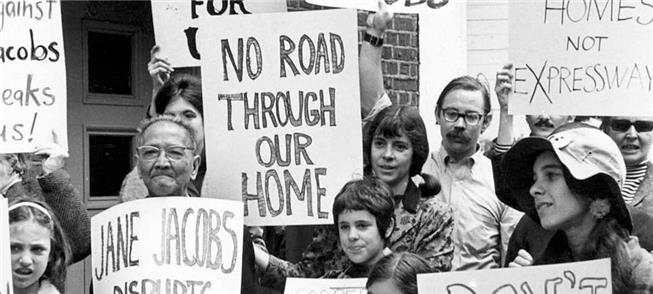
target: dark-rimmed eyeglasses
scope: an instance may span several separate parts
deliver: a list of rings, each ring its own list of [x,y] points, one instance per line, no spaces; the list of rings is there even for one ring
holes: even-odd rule
[[[653,131],[653,121],[644,121],[638,120],[632,123],[630,120],[620,119],[614,119],[610,121],[610,126],[612,130],[619,132],[625,132],[629,130],[632,124],[634,125],[637,132],[648,132]]]
[[[144,160],[152,160],[157,159],[160,155],[162,151],[165,153],[165,157],[170,160],[179,160],[185,157],[185,150],[195,150],[191,147],[179,146],[169,146],[163,149],[155,146],[145,145],[147,146],[141,146],[137,148],[138,156]]]
[[[455,109],[451,108],[442,109],[443,116],[446,122],[456,122],[462,116],[467,125],[472,126],[478,125],[484,115],[480,113],[474,112],[468,112],[462,113]]]

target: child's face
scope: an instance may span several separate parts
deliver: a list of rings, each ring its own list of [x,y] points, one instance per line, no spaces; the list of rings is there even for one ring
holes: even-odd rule
[[[49,259],[51,244],[50,238],[51,234],[49,230],[35,221],[31,219],[10,224],[10,238],[12,270],[13,282],[14,288],[23,289],[34,287],[39,288],[38,282],[40,278],[45,272]]]
[[[368,210],[345,210],[338,216],[338,225],[340,244],[344,252],[353,263],[373,266],[377,261],[383,257],[384,242],[376,222],[376,218]]]

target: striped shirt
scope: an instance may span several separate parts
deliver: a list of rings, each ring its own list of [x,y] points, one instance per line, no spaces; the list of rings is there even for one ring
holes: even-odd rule
[[[622,194],[624,201],[628,204],[632,202],[641,182],[646,174],[647,166],[646,167],[647,162],[643,162],[643,163],[632,166],[627,166],[627,172],[625,181],[622,190]]]

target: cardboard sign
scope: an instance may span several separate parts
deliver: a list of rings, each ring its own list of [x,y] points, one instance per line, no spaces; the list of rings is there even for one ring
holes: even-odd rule
[[[509,105],[509,112],[516,114],[541,114],[653,116],[653,35],[653,4],[638,0],[613,1],[609,0],[587,1],[552,0],[533,0],[529,1],[510,1],[510,40],[509,51],[510,59],[515,65],[514,93]]]
[[[152,13],[156,44],[160,45],[163,55],[168,57],[174,67],[182,67],[199,66],[201,56],[198,43],[203,42],[198,37],[199,19],[215,19],[227,15],[240,15],[287,11],[286,0],[234,0],[216,1],[212,0],[202,1],[176,0],[152,0]],[[225,29],[234,29],[230,26],[221,26],[217,24],[205,27],[213,32]]]
[[[488,270],[457,272],[421,274],[417,274],[418,292],[426,294],[475,294],[486,293],[509,294],[520,293],[543,294],[558,293],[579,294],[583,293],[604,294],[612,293],[610,259],[606,258],[598,260],[540,266],[533,266],[518,268],[505,268]]]
[[[449,4],[450,0],[398,0],[390,4],[389,10],[396,13],[408,13],[423,14],[440,13],[439,9],[443,8]],[[306,0],[306,2],[317,5],[330,7],[349,8],[359,9],[371,11],[377,11],[379,6],[378,1],[380,0]],[[453,4],[456,1],[452,1]]]
[[[131,293],[240,293],[243,232],[242,206],[239,202],[215,199],[180,197],[162,197],[142,199],[124,203],[105,210],[91,219],[92,261],[92,274],[94,293],[126,294]]]
[[[0,244],[0,260],[4,261],[0,263],[0,294],[13,294],[11,255],[10,244],[8,206],[8,201],[5,197],[0,197],[0,240],[4,240]]]
[[[346,279],[316,279],[294,278],[287,278],[286,285],[284,291],[285,294],[309,294],[313,293],[328,294],[363,294],[367,293],[365,285],[367,280],[366,278]]]
[[[357,46],[356,10],[328,10],[282,14],[231,16],[219,18],[223,26],[230,26],[229,30],[202,33],[202,76],[205,122],[208,191],[203,195],[243,201],[245,208],[245,222],[249,225],[331,224],[331,209],[334,196],[352,176],[362,174],[362,149]],[[202,29],[209,21],[200,23]]]
[[[60,1],[38,0],[9,0],[0,2],[0,153],[33,152],[37,145],[51,143],[52,132],[58,133],[60,143],[67,151],[66,86],[65,58],[62,29]]]

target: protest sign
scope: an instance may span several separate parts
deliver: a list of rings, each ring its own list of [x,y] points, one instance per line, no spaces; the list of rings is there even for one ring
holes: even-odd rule
[[[199,66],[201,56],[198,43],[202,40],[198,38],[199,18],[214,19],[226,15],[238,15],[274,12],[287,12],[286,0],[242,0],[216,1],[212,0],[202,1],[174,0],[151,0],[154,31],[156,42],[164,53],[169,59],[174,67],[182,67]],[[220,26],[216,23],[205,28],[213,31],[234,29],[230,26]]]
[[[107,209],[91,219],[92,261],[92,274],[94,293],[128,294],[135,293],[240,293],[243,233],[242,206],[240,202],[216,199],[180,197],[160,197],[131,201]]]
[[[515,64],[514,93],[509,103],[509,113],[520,114],[621,115],[653,116],[653,38],[653,3],[637,0],[602,0],[580,1],[558,0],[533,0],[529,1],[510,1],[509,42],[509,58]]]
[[[389,4],[389,10],[396,13],[408,13],[423,14],[440,13],[438,10],[448,5],[450,0],[399,0]],[[378,3],[379,0],[305,0],[309,3],[317,5],[330,7],[349,8],[359,9],[371,11],[377,11],[379,6]]]
[[[362,173],[362,149],[357,46],[357,16],[355,10],[328,10],[280,14],[229,16],[219,18],[223,25],[233,29],[202,33],[202,80],[204,101],[208,191],[207,196],[244,201],[245,223],[249,225],[331,224],[331,209],[334,196],[353,175]],[[207,24],[202,21],[200,28]]]
[[[32,152],[38,144],[50,143],[52,131],[59,135],[61,145],[67,150],[66,91],[66,76],[60,2],[48,0],[9,0],[0,2],[0,153],[25,152]]]
[[[502,294],[515,293],[546,294],[559,293],[578,294],[582,293],[605,294],[612,293],[610,259],[604,259],[572,263],[512,268],[506,268],[476,271],[421,274],[417,274],[418,292],[426,294],[469,294],[492,293]]]
[[[327,294],[363,294],[367,293],[365,285],[367,280],[366,278],[344,279],[316,279],[294,278],[288,278],[285,285],[284,294],[310,294],[314,293]]]
[[[0,240],[6,240],[1,242],[0,243],[0,260],[4,260],[0,264],[0,294],[13,294],[12,277],[12,270],[10,250],[10,245],[8,207],[8,203],[6,198],[0,196]]]

